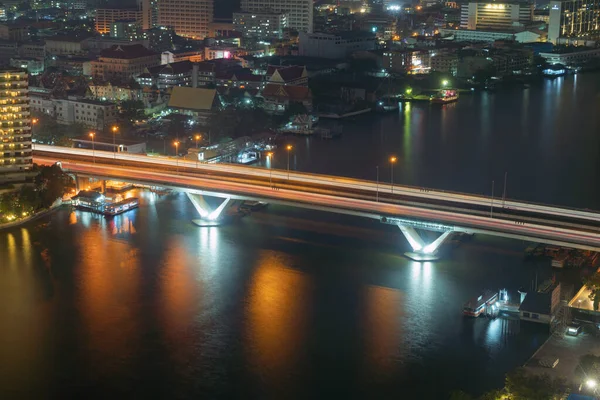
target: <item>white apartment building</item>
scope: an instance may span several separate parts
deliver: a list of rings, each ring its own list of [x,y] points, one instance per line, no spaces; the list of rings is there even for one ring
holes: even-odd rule
[[[267,11],[278,13],[286,13],[288,18],[288,27],[302,32],[313,33],[313,0],[241,0],[241,7],[242,11],[252,13],[258,13]]]
[[[173,29],[177,35],[194,39],[203,39],[209,35],[209,26],[213,21],[213,17],[214,7],[213,0],[161,0],[158,5],[158,19],[159,25],[169,27]]]
[[[479,2],[472,1],[461,5],[461,19],[460,28],[473,30],[478,29],[505,29],[527,25],[533,21],[533,11],[534,7],[533,3],[513,2],[515,3]]]
[[[104,102],[86,99],[53,99],[55,110],[55,115],[58,123],[65,124],[80,123],[96,130],[103,130],[107,128],[115,122],[117,114],[116,103]]]

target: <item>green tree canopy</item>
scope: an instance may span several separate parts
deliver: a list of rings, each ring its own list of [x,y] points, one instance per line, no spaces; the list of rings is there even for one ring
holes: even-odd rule
[[[593,304],[594,310],[598,310],[600,302],[600,273],[596,272],[585,280],[584,284],[591,292],[589,296],[590,300],[592,300]]]

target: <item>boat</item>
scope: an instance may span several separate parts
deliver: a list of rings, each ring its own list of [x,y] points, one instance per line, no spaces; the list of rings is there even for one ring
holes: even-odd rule
[[[458,99],[458,92],[454,89],[443,89],[438,92],[430,97],[430,102],[434,104],[445,104],[457,101]]]
[[[139,198],[129,198],[115,203],[107,204],[104,209],[103,213],[107,216],[114,216],[136,208],[139,206]]]
[[[382,112],[384,112],[395,111],[399,109],[399,99],[394,97],[388,96],[387,96],[383,98],[377,103],[377,111]]]
[[[477,297],[470,300],[464,304],[463,309],[463,314],[466,316],[477,317],[486,312],[487,308],[496,306],[498,299],[498,293],[490,291],[485,291]]]
[[[245,200],[247,201],[243,201],[239,208],[243,210],[253,211],[257,211],[264,208],[268,206],[268,203],[257,201],[249,201]]]

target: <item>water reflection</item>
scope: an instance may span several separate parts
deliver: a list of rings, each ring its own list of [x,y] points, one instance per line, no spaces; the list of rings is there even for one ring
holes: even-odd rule
[[[395,362],[403,357],[398,353],[403,349],[404,330],[402,321],[405,317],[404,311],[405,294],[399,290],[378,286],[369,285],[365,287],[364,324],[363,328],[365,337],[364,342],[366,361],[364,365],[366,369],[365,374],[374,380],[388,380],[395,372]]]
[[[256,268],[250,283],[247,311],[247,335],[248,357],[258,373],[271,384],[282,385],[290,378],[301,359],[303,351],[297,344],[305,342],[308,331],[308,325],[312,303],[311,279],[303,273],[286,267],[290,260],[278,252],[263,250],[257,258]]]

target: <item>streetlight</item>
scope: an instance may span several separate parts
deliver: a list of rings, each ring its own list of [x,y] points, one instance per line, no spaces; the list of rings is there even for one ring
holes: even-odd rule
[[[442,87],[447,87],[449,83],[449,81],[447,80],[443,80],[442,83]]]
[[[393,170],[394,165],[397,160],[398,159],[394,156],[392,156],[391,158],[390,156],[390,161],[391,179],[391,192],[393,195],[393,174],[394,168]]]
[[[176,156],[175,154],[176,160],[176,168],[177,168],[176,170],[178,174],[178,147],[180,143],[179,141],[175,141],[174,144],[174,145],[176,149]]]
[[[33,118],[31,122],[32,124],[32,136],[34,136],[34,127],[39,121],[39,119],[37,118]]]
[[[267,159],[269,162],[269,166],[268,164],[269,170],[269,177],[271,189],[273,187],[272,182],[272,159],[273,153],[271,152],[269,152],[265,155],[267,155]]]
[[[93,162],[95,165],[95,134],[94,132],[90,132],[89,135],[90,136],[92,140],[93,154]]]
[[[197,134],[196,136],[195,134],[196,149],[198,149],[198,142],[201,138],[201,135]]]
[[[287,157],[287,163],[288,177],[288,181],[290,178],[290,153],[293,147],[291,146],[293,145],[287,145],[286,148],[287,152],[288,150]]]
[[[113,135],[113,149],[114,159],[116,159],[116,134],[118,131],[119,127],[115,125],[111,128]]]

